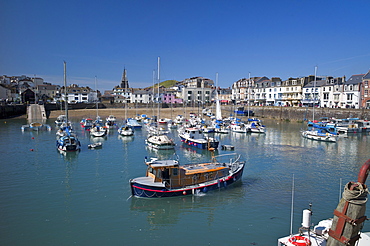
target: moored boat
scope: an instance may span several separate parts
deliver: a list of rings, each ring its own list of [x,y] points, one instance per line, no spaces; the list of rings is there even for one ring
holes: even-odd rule
[[[178,160],[158,160],[157,158],[153,158],[148,161],[146,160],[147,167],[146,176],[132,179],[129,181],[131,188],[132,195],[137,197],[156,198],[163,197],[180,196],[194,194],[201,192],[205,192],[226,187],[240,180],[242,176],[245,164],[245,162],[240,160],[240,155],[235,155],[235,158],[230,159],[229,162],[220,162],[215,159],[226,155],[215,157],[213,157],[211,162],[207,163],[190,164],[186,165],[180,165]]]
[[[178,130],[178,135],[181,141],[182,142],[192,147],[193,147],[201,149],[213,150],[217,149],[219,145],[219,141],[217,139],[207,135],[205,135],[197,128],[182,128]]]
[[[262,124],[260,120],[255,118],[251,118],[253,119],[248,119],[247,130],[248,132],[255,133],[265,133],[265,128],[267,128],[263,125]]]
[[[142,127],[142,125],[138,123],[138,121],[136,119],[132,118],[128,118],[126,122],[126,124],[134,128],[135,129],[141,129]]]
[[[117,127],[117,123],[116,125],[117,120],[115,116],[113,115],[109,115],[106,119],[105,126],[108,128],[115,128]]]
[[[336,132],[333,132],[333,129],[325,126],[322,126],[309,122],[308,127],[308,129],[304,131],[302,131],[302,136],[305,138],[320,141],[331,142],[335,142],[337,141],[339,136],[338,135]]]
[[[80,142],[75,134],[71,133],[67,130],[65,135],[58,138],[56,142],[57,148],[59,151],[66,152],[75,152],[80,150],[80,146],[81,146]]]
[[[45,130],[51,131],[52,128],[49,125],[40,123],[41,122],[33,122],[28,125],[23,125],[21,128],[22,132],[23,131],[27,129],[34,130],[34,131]]]
[[[85,129],[89,130],[93,125],[94,123],[93,119],[89,118],[85,118],[80,121],[80,125]]]
[[[174,149],[175,144],[173,140],[168,137],[167,135],[163,134],[157,134],[149,136],[146,140],[146,144],[150,147],[155,149],[164,150]]]
[[[100,123],[95,123],[91,129],[90,130],[90,136],[93,137],[102,137],[106,136],[108,131],[106,127],[101,125]]]
[[[119,135],[124,136],[130,136],[134,135],[134,129],[130,126],[124,125],[122,126],[118,129],[118,131]]]
[[[94,149],[101,148],[102,147],[102,143],[100,142],[96,142],[98,143],[93,143],[88,145],[89,150],[90,149]]]

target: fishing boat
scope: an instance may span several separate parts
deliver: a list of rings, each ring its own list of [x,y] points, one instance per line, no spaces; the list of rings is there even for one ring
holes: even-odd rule
[[[324,219],[312,228],[311,218],[312,214],[311,204],[309,209],[303,210],[302,221],[302,227],[300,227],[298,233],[295,234],[291,231],[289,236],[286,236],[278,239],[278,246],[324,246],[347,245],[366,246],[370,245],[370,232],[361,232],[365,220],[367,219],[365,215],[368,190],[365,183],[370,169],[370,159],[364,163],[359,172],[357,182],[350,182],[345,185],[342,197],[337,207],[334,211],[334,218]]]
[[[124,136],[130,136],[134,135],[134,129],[130,126],[126,125],[122,125],[124,126],[121,126],[118,130],[119,135]]]
[[[316,123],[309,122],[308,125],[308,129],[304,131],[302,131],[302,136],[305,138],[319,141],[332,142],[337,142],[339,136],[338,135],[336,132],[333,132],[332,127],[330,130],[328,127],[315,124]]]
[[[146,176],[132,179],[129,181],[131,188],[132,195],[137,197],[154,198],[164,197],[181,196],[193,194],[197,194],[201,192],[205,193],[209,191],[224,188],[240,180],[242,176],[245,164],[245,162],[240,160],[240,155],[236,155],[227,162],[217,161],[218,158],[221,158],[227,155],[219,155],[218,157],[213,157],[211,162],[185,165],[180,165],[178,160],[159,160],[156,158],[151,158],[149,161],[145,160],[147,167]],[[231,157],[229,154],[227,158]]]
[[[185,127],[178,129],[178,135],[181,141],[182,142],[192,147],[198,148],[200,149],[213,150],[217,149],[219,145],[219,141],[216,138],[203,134],[201,130],[197,128],[191,127],[193,128],[183,128]]]
[[[164,134],[156,134],[152,135],[149,135],[147,139],[145,141],[148,146],[155,149],[164,150],[174,149],[175,144],[173,140],[166,135]]]

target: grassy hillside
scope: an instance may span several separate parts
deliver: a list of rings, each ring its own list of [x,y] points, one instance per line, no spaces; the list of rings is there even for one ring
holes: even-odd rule
[[[175,80],[167,80],[162,82],[159,85],[160,86],[162,86],[166,88],[169,88],[177,84],[179,82]],[[156,84],[155,83],[154,88],[157,88],[158,87],[158,84]],[[154,86],[151,86],[147,88],[151,88]]]

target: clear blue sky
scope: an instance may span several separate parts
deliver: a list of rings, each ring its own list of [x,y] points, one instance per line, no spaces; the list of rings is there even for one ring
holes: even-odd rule
[[[350,76],[354,74],[366,73],[370,68],[370,0],[273,0],[269,1],[197,0],[146,0],[88,1],[68,0],[60,1],[40,0],[36,1],[16,0],[0,0],[0,31],[1,35],[0,52],[0,75],[24,75],[42,77],[47,82],[63,85],[63,61],[67,62],[67,82],[94,88],[94,77],[97,76],[99,90],[109,90],[120,83],[124,66],[127,70],[130,87],[142,88],[153,84],[153,73],[157,67],[157,57],[161,57],[161,81],[170,79],[181,80],[195,76],[203,76],[214,80],[219,73],[219,86],[228,87],[241,78],[251,76],[279,77],[284,80],[290,77],[306,76],[314,73],[314,67],[318,66],[317,75]]]

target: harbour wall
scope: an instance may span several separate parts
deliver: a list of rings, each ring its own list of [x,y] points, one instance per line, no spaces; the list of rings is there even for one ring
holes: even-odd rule
[[[250,109],[255,113],[255,117],[264,118],[269,118],[281,120],[298,121],[313,120],[313,119],[317,120],[323,117],[342,119],[349,118],[358,118],[366,120],[370,120],[370,109],[349,109],[327,108],[319,108],[295,107],[251,107]]]
[[[2,119],[15,117],[23,115],[25,115],[27,110],[27,106],[22,104],[17,104],[15,105],[1,105],[0,108],[0,118]]]
[[[254,113],[254,117],[263,118],[267,118],[285,121],[302,121],[316,119],[323,117],[342,119],[347,118],[358,118],[366,120],[370,120],[370,109],[349,109],[327,108],[323,108],[291,107],[280,107],[258,106],[251,106],[250,108]],[[27,112],[27,105],[18,104],[16,105],[0,105],[0,119],[22,116],[26,116]],[[69,104],[69,110],[82,109],[96,109],[96,104],[82,104]],[[45,104],[46,116],[49,117],[51,111],[64,110],[64,108],[59,105],[53,104]],[[230,105],[222,105],[222,111],[223,117],[227,117],[233,114],[235,107]],[[125,105],[99,103],[99,109],[108,108],[124,109]],[[152,108],[151,106],[145,105],[130,104],[126,106],[130,109],[141,108]],[[201,113],[202,109],[197,107],[188,107],[186,111],[188,112]],[[171,107],[180,114],[184,111],[182,105],[176,105],[176,108],[173,104]],[[169,108],[168,105],[162,105],[162,108]]]

